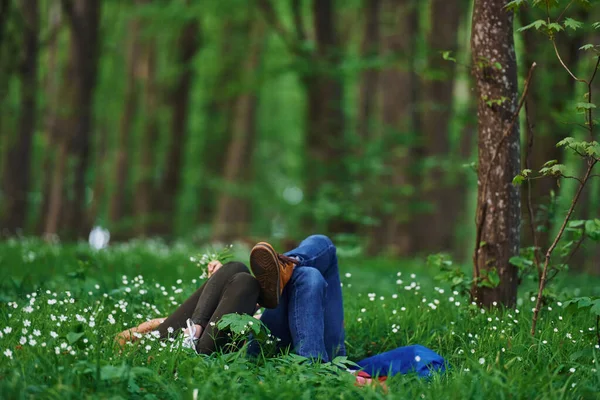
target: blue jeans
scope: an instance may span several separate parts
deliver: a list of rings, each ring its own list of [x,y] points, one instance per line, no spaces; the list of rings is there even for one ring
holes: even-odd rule
[[[308,358],[319,358],[325,362],[330,361],[337,356],[346,354],[344,341],[345,335],[343,323],[343,303],[336,251],[335,246],[329,238],[323,235],[312,235],[301,242],[297,248],[284,254],[299,259],[299,263],[295,268],[291,278],[283,290],[278,308],[265,310],[261,318],[262,322],[270,329],[272,334],[281,339],[280,345],[287,346],[291,345],[294,352]]]

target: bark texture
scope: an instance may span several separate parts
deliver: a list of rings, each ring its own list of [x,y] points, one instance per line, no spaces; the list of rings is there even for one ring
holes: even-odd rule
[[[177,80],[170,94],[170,103],[172,111],[171,124],[171,134],[167,157],[166,170],[161,183],[160,225],[159,234],[170,234],[173,227],[172,222],[175,218],[175,212],[176,200],[179,192],[181,179],[181,171],[183,164],[183,150],[185,144],[190,102],[190,96],[194,77],[193,60],[200,46],[200,29],[198,21],[194,19],[184,25],[178,41],[179,52],[177,61],[181,69]]]
[[[379,75],[380,75],[378,68],[368,67],[362,73],[359,94],[359,100],[357,128],[358,134],[362,140],[367,140],[374,128],[372,123],[376,112]],[[365,0],[364,3],[365,10],[364,35],[362,46],[362,54],[365,61],[372,62],[374,58],[379,56],[381,45],[381,18],[380,13],[382,0]]]
[[[388,65],[379,73],[379,89],[381,104],[379,115],[382,127],[378,139],[385,145],[384,158],[385,171],[378,184],[383,190],[380,194],[380,201],[373,211],[379,221],[372,231],[371,253],[383,250],[395,256],[409,253],[412,242],[408,224],[408,205],[410,200],[403,188],[411,184],[410,177],[410,167],[412,160],[410,153],[411,139],[414,130],[412,84],[413,86],[412,56],[414,52],[414,38],[410,35],[416,23],[416,8],[408,1],[382,0],[381,17],[381,52]]]
[[[517,67],[513,34],[513,13],[505,11],[505,0],[476,0],[474,4],[471,40],[474,78],[477,90],[478,112],[478,188],[477,217],[479,246],[474,258],[474,277],[482,284],[486,272],[496,268],[501,283],[493,289],[476,284],[473,288],[473,296],[480,305],[489,306],[494,302],[510,307],[515,305],[518,285],[517,268],[509,263],[510,257],[518,254],[520,234],[520,189],[512,184],[512,179],[520,170],[520,156],[519,127],[518,122],[509,130],[518,105]],[[499,104],[489,102],[498,100]]]
[[[416,252],[430,252],[451,251],[454,247],[454,241],[459,215],[463,214],[465,202],[465,187],[460,184],[452,167],[460,162],[453,162],[450,129],[454,100],[453,92],[455,80],[456,63],[444,60],[441,53],[449,50],[455,56],[458,46],[458,35],[459,25],[465,12],[461,0],[431,0],[431,30],[428,35],[427,40],[429,53],[427,78],[422,82],[422,96],[419,108],[420,124],[422,131],[419,154],[429,167],[422,168],[425,172],[419,183],[419,197],[427,203],[428,210],[416,218],[415,233],[416,239],[412,250]]]
[[[91,223],[86,212],[87,204],[85,196],[87,171],[90,158],[90,145],[93,126],[92,109],[93,96],[96,83],[99,48],[100,0],[82,0],[64,1],[62,3],[64,13],[68,20],[71,32],[68,64],[65,72],[61,93],[65,108],[57,119],[55,135],[59,148],[53,174],[51,192],[45,229],[45,234],[58,234],[60,227],[66,237],[85,237],[89,231]],[[66,175],[68,171],[66,158],[69,154],[74,160],[73,187],[65,188]],[[65,198],[65,189],[70,195],[67,202]]]
[[[151,224],[154,219],[153,210],[156,203],[156,189],[154,177],[154,165],[156,156],[154,151],[154,145],[159,138],[158,112],[160,103],[159,92],[156,75],[156,44],[154,39],[147,39],[142,46],[142,61],[138,72],[143,88],[143,109],[144,121],[142,139],[140,146],[140,161],[138,177],[135,187],[134,208],[135,228],[136,234],[143,236],[151,235]]]
[[[314,204],[326,193],[329,201],[336,201],[335,196],[341,197],[342,189],[337,184],[344,172],[343,165],[345,120],[342,106],[344,86],[337,71],[341,57],[335,19],[334,5],[332,0],[314,0],[312,4],[313,19],[316,47],[311,59],[310,71],[302,78],[307,97],[308,108],[306,124],[306,137],[308,161],[306,167],[306,191],[309,204]],[[350,233],[353,228],[343,220],[343,215],[329,215],[328,228],[329,233],[343,232]],[[325,229],[321,221],[316,221],[313,215],[309,215],[307,219],[312,229]]]
[[[126,52],[126,72],[125,79],[126,79],[123,110],[121,116],[117,144],[115,166],[113,172],[114,190],[110,198],[109,213],[109,218],[112,227],[118,226],[119,222],[125,215],[125,200],[127,197],[127,185],[129,172],[130,168],[129,163],[129,145],[139,99],[137,70],[142,58],[140,54],[140,41],[139,37],[140,21],[134,20],[129,22]]]
[[[23,20],[23,53],[24,57],[20,66],[19,75],[21,82],[21,103],[20,107],[21,113],[18,120],[17,136],[15,142],[7,154],[7,163],[4,168],[3,191],[4,200],[3,221],[0,225],[10,234],[15,234],[24,228],[28,207],[28,197],[31,179],[30,173],[32,138],[35,131],[37,116],[37,106],[39,35],[39,9],[37,0],[31,0],[22,4],[21,9]]]
[[[244,63],[241,82],[244,89],[235,100],[232,130],[232,136],[227,153],[223,178],[224,182],[218,202],[213,227],[213,238],[218,241],[229,242],[246,234],[250,220],[251,194],[246,190],[252,178],[252,164],[254,153],[254,145],[256,138],[256,116],[257,98],[255,84],[264,42],[264,28],[263,23],[259,20],[254,22],[248,33],[251,42],[248,47],[247,58]]]
[[[59,85],[60,69],[57,67],[58,63],[58,33],[63,21],[61,5],[56,1],[50,4],[48,13],[49,29],[57,34],[50,37],[47,43],[47,57],[44,61],[47,65],[47,72],[44,77],[43,84],[44,95],[47,100],[47,104],[43,112],[44,139],[45,145],[48,150],[43,154],[42,167],[42,202],[39,212],[38,222],[36,228],[36,232],[41,235],[45,232],[46,216],[49,210],[51,186],[53,170],[53,157],[55,152],[54,143],[55,141],[53,136],[57,131],[56,125],[57,121],[57,109],[59,94]]]
[[[244,52],[241,46],[248,42],[244,37],[247,33],[247,24],[233,19],[224,21],[224,27],[220,36],[221,40],[219,55],[224,65],[218,72],[213,84],[209,89],[211,93],[210,99],[206,107],[205,114],[212,117],[207,118],[206,132],[210,132],[205,142],[202,154],[200,158],[202,167],[202,180],[200,188],[199,220],[199,224],[209,224],[213,221],[217,206],[217,200],[213,193],[221,186],[220,178],[224,175],[225,159],[222,155],[226,152],[231,138],[234,102],[230,94],[236,82],[239,65],[243,62],[240,57]]]

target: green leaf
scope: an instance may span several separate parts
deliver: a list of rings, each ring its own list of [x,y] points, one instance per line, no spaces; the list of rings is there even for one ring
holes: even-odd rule
[[[591,240],[596,241],[600,241],[600,220],[598,219],[593,219],[595,220],[591,220],[585,221],[585,230],[586,234]]]
[[[490,283],[492,288],[493,288],[497,287],[500,283],[500,278],[495,268],[491,270],[488,273],[487,277]]]
[[[547,27],[549,32],[555,31],[553,32],[559,32],[563,30],[563,28],[560,24],[556,23],[550,23]]]
[[[593,354],[591,350],[589,348],[585,348],[585,349],[575,352],[569,356],[569,358],[571,362],[575,362],[585,357],[589,358]]]
[[[78,333],[74,332],[69,332],[66,336],[67,339],[70,344],[72,344],[76,342],[84,336],[84,333],[82,332]]]
[[[462,278],[457,276],[452,279],[452,284],[455,285],[459,285],[465,280]]]
[[[567,137],[563,139],[556,144],[556,147],[562,147],[567,146],[575,142],[575,139],[571,137]]]
[[[509,263],[517,267],[522,270],[527,268],[533,265],[533,261],[528,259],[521,256],[514,256],[509,259]]]
[[[262,326],[268,333],[268,329],[258,320],[251,316],[233,313],[227,314],[222,317],[217,324],[217,327],[221,330],[229,329],[233,333],[237,335],[245,335],[251,332],[257,335],[261,332]]]
[[[595,29],[600,29],[600,22],[596,22],[592,24],[592,27]]]
[[[600,299],[597,299],[593,301],[593,304],[590,310],[591,313],[597,316],[600,316]]]
[[[552,9],[555,8],[559,5],[559,0],[533,0],[533,5],[536,7],[547,9],[546,8]]]
[[[521,32],[534,28],[539,31],[541,27],[547,26],[547,22],[543,20],[540,19],[535,21],[530,24],[525,26],[518,29],[518,32]]]
[[[512,184],[515,186],[521,185],[525,180],[525,177],[519,174],[520,175],[516,175],[513,179]]]
[[[586,221],[584,220],[573,220],[568,223],[568,227],[571,228],[582,228],[585,224]]]
[[[550,167],[545,167],[539,170],[540,174],[544,175],[545,176],[559,176],[563,175],[565,170],[566,170],[566,166],[562,164],[557,164]]]
[[[526,0],[513,0],[506,4],[505,7],[508,11],[512,11],[514,12],[518,11],[520,7],[521,7],[527,3]]]
[[[360,368],[360,366],[352,361],[350,360],[349,360],[347,356],[337,356],[330,362],[334,365],[341,368],[346,369],[350,366],[358,368]]]
[[[583,27],[583,23],[575,20],[571,18],[566,18],[563,24],[564,24],[565,28],[569,28],[573,30],[575,30],[579,29]]]
[[[596,157],[600,157],[600,146],[598,142],[594,141],[588,143],[585,150],[585,153],[590,156]]]
[[[597,106],[593,103],[585,102],[578,102],[576,105],[576,110],[579,112],[584,112],[591,109],[595,109],[596,107]]]
[[[445,60],[455,62],[457,61],[456,58],[455,58],[451,56],[452,52],[450,51],[443,51],[442,54],[442,58]]]
[[[563,174],[566,169],[566,166],[562,164],[557,164],[550,167],[550,170],[553,175],[558,175]]]
[[[118,367],[112,365],[108,365],[104,366],[100,369],[100,380],[108,380],[119,379],[124,376],[127,371],[127,367],[124,363],[122,366]]]
[[[595,48],[595,45],[591,44],[587,44],[582,46],[578,49],[580,50],[587,51]]]
[[[558,162],[558,160],[550,160],[543,164],[543,167],[550,167],[556,165]]]

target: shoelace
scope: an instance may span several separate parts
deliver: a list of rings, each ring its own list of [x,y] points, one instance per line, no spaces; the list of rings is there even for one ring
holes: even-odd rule
[[[297,265],[299,262],[300,261],[296,259],[282,254],[277,254],[278,257],[280,261],[282,261],[284,264],[291,263],[295,265]]]
[[[189,338],[192,342],[196,340],[195,336],[196,330],[195,326],[191,320],[191,319],[188,318],[186,322],[187,327],[188,331]]]

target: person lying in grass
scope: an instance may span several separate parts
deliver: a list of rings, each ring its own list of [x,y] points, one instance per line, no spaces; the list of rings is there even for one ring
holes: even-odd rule
[[[157,318],[143,323],[137,327],[121,332],[116,339],[119,344],[123,345],[129,341],[134,341],[144,333],[157,330],[161,339],[177,336],[183,329],[184,339],[182,346],[192,348],[202,354],[210,354],[228,343],[226,333],[218,331],[216,324],[223,315],[231,313],[247,314],[252,315],[256,309],[260,288],[258,282],[243,263],[237,262],[229,262],[224,265],[219,261],[215,260],[208,263],[208,273],[209,279],[167,318]]]
[[[120,333],[116,339],[121,346],[129,341],[134,341],[139,334],[157,330],[161,338],[176,335],[183,330],[185,346],[193,348],[199,353],[210,354],[228,343],[229,337],[217,328],[217,324],[223,315],[231,313],[254,315],[258,305],[266,308],[260,319],[279,340],[279,347],[291,346],[292,350],[302,356],[327,362],[339,355],[345,355],[342,294],[335,246],[329,238],[323,235],[312,235],[302,241],[298,247],[284,254],[277,253],[270,244],[262,242],[253,247],[250,256],[250,264],[254,277],[243,263],[211,261],[208,266],[209,279],[167,318],[155,319]]]

